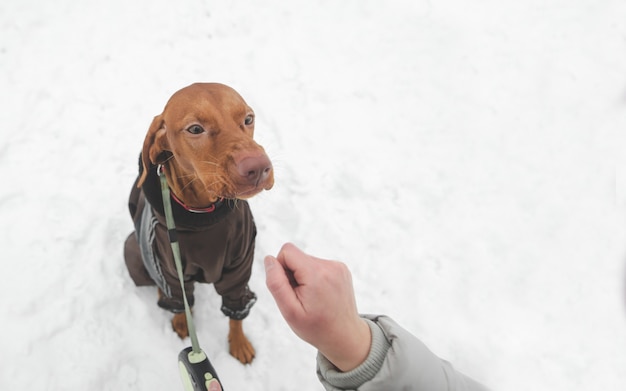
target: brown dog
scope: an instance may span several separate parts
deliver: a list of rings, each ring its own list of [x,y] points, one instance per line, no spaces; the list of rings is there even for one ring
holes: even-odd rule
[[[154,118],[145,139],[140,159],[139,176],[130,194],[129,207],[136,229],[126,240],[124,254],[129,273],[137,285],[157,285],[159,289],[158,305],[175,313],[171,325],[181,338],[188,336],[186,319],[183,311],[182,292],[175,267],[166,229],[158,175],[165,175],[172,194],[172,206],[184,270],[185,290],[191,306],[194,302],[193,282],[213,283],[217,292],[222,296],[222,310],[229,318],[229,352],[243,363],[252,362],[255,352],[242,330],[242,323],[257,297],[248,287],[254,251],[256,228],[246,199],[272,187],[274,182],[272,165],[263,148],[253,140],[255,118],[252,110],[235,90],[225,85],[214,83],[197,83],[179,90],[169,100],[162,113]]]

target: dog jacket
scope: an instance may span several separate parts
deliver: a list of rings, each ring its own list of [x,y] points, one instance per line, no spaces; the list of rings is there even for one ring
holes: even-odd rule
[[[248,287],[255,247],[256,228],[248,203],[243,200],[225,199],[215,204],[214,211],[199,213],[189,211],[172,199],[172,206],[184,272],[185,290],[190,306],[194,303],[194,282],[212,283],[222,298],[221,312],[232,319],[240,320],[246,318],[257,297]],[[158,305],[173,312],[184,312],[183,296],[165,223],[163,203],[157,166],[149,167],[148,175],[141,188],[137,188],[137,179],[131,191],[129,199],[129,210],[136,229],[126,240],[124,251],[125,261],[130,275],[137,286],[157,285],[161,292]],[[139,177],[143,169],[140,158]]]

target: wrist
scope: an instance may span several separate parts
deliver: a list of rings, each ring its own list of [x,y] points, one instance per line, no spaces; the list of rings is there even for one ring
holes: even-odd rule
[[[376,377],[387,357],[387,353],[391,346],[391,342],[387,338],[384,331],[379,324],[367,317],[364,317],[371,330],[371,344],[370,351],[365,361],[355,368],[347,372],[342,372],[324,356],[319,351],[317,357],[317,371],[324,384],[328,383],[337,389],[341,389],[358,390],[364,384],[370,381]]]
[[[328,359],[336,368],[342,372],[347,372],[357,367],[366,360],[370,351],[372,340],[372,336],[370,328],[366,320],[359,317],[356,321],[354,327],[345,327],[343,335],[338,336],[334,343],[324,348],[319,348],[320,353]]]

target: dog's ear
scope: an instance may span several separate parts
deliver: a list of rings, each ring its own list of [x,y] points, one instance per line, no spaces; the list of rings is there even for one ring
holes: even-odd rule
[[[143,168],[142,173],[136,186],[141,187],[147,176],[151,164],[163,163],[159,160],[159,156],[163,154],[167,149],[167,142],[165,124],[162,115],[158,115],[153,119],[145,138],[142,151],[142,162]]]

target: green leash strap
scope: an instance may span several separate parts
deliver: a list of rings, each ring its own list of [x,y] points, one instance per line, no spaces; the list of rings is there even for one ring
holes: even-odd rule
[[[180,283],[182,289],[185,312],[193,353],[204,355],[199,345],[199,344],[189,304],[186,295],[184,287],[184,276],[179,246],[171,204],[170,192],[165,175],[163,171],[163,166],[159,165],[157,172],[160,178],[161,187],[166,223],[168,231],[168,235],[173,253],[176,267]]]

